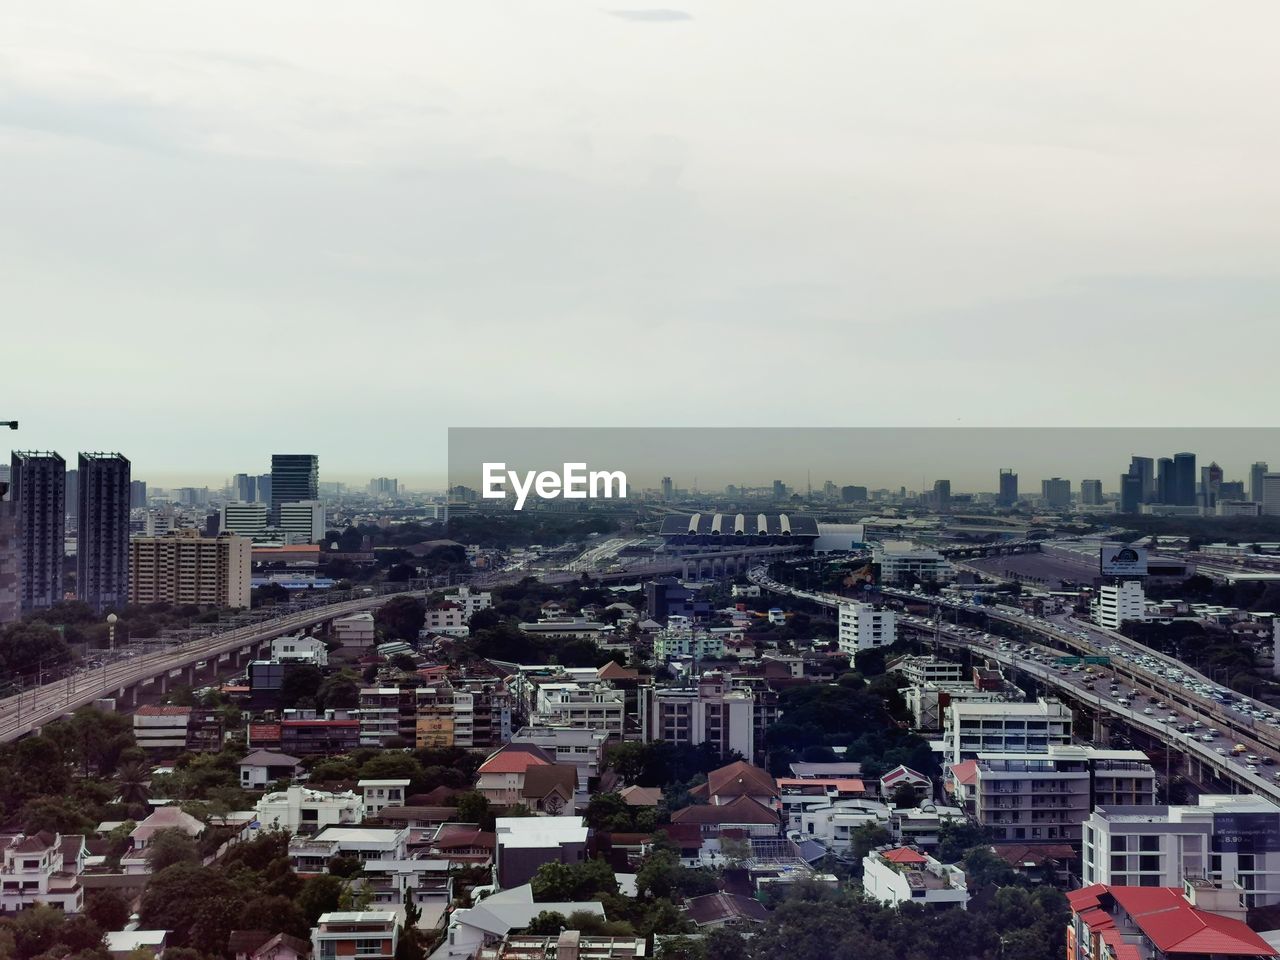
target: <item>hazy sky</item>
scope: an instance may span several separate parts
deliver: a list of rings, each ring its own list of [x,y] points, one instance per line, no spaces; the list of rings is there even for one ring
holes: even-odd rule
[[[439,476],[448,425],[1037,425],[1274,423],[1280,244],[1280,59],[1274,55],[1280,7],[1266,2],[913,2],[702,0],[668,8],[567,0],[339,3],[328,0],[91,3],[43,0],[0,12],[0,417],[21,419],[20,448],[121,449],[152,482],[197,481],[266,468],[271,450],[317,452],[328,479]]]

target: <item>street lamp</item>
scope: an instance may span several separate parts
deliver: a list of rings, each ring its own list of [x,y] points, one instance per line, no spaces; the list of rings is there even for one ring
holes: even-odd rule
[[[110,613],[106,618],[106,622],[108,626],[109,636],[109,650],[114,651],[115,629],[118,618],[115,613]]]

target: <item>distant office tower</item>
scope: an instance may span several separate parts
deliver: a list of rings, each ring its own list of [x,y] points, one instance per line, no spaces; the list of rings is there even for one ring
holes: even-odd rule
[[[22,614],[21,579],[21,534],[17,506],[11,497],[8,477],[0,483],[0,625],[18,620]]]
[[[235,534],[255,540],[265,539],[268,525],[268,509],[267,504],[237,501],[223,505],[219,524],[220,532]]]
[[[772,483],[773,498],[776,500],[783,500],[786,496],[786,484],[780,480],[774,480]]]
[[[1128,473],[1139,477],[1141,482],[1141,503],[1147,503],[1154,502],[1157,494],[1157,484],[1155,470],[1155,461],[1151,457],[1132,456]]]
[[[11,470],[10,464],[0,464],[0,483],[8,484],[10,482]]]
[[[1055,477],[1042,480],[1042,497],[1050,507],[1059,508],[1069,507],[1071,503],[1071,483],[1069,479]]]
[[[184,506],[201,506],[208,502],[208,488],[182,487],[176,491],[178,502]]]
[[[241,473],[233,477],[231,485],[231,495],[236,502],[251,503],[257,500],[257,477]]]
[[[671,476],[664,476],[661,481],[662,499],[665,501],[671,501],[673,493],[673,482]]]
[[[318,500],[319,492],[318,469],[318,456],[309,454],[272,454],[270,503],[272,521],[279,521],[281,504]]]
[[[256,477],[255,502],[266,503],[269,508],[272,501],[271,496],[272,491],[271,474],[263,474]]]
[[[399,494],[399,487],[398,480],[394,478],[378,477],[370,480],[368,486],[368,491],[371,495],[378,496],[387,496],[394,497]]]
[[[842,501],[847,503],[856,502],[866,502],[868,495],[868,490],[866,486],[856,485],[848,485],[840,487],[840,496]]]
[[[185,529],[162,536],[134,538],[129,544],[130,558],[129,599],[131,603],[149,603],[162,602],[248,609],[250,603],[252,543],[246,538],[231,533],[211,538],[202,536],[197,530]]]
[[[949,480],[936,480],[933,486],[932,494],[933,506],[940,511],[946,511],[950,508],[951,496],[951,485]]]
[[[1121,476],[1120,481],[1120,512],[1127,514],[1136,514],[1140,512],[1140,506],[1143,502],[1143,481],[1140,475],[1133,473],[1129,473]]]
[[[1280,516],[1280,473],[1268,473],[1263,474],[1261,488],[1261,502],[1263,515]]]
[[[74,469],[66,471],[64,491],[65,512],[67,517],[73,518],[77,517],[79,506],[79,471]]]
[[[1267,462],[1254,462],[1250,469],[1249,494],[1249,499],[1255,502],[1261,502],[1263,491],[1263,477],[1269,470]]]
[[[1171,457],[1158,459],[1157,466],[1157,485],[1156,502],[1163,504],[1173,504],[1175,495],[1174,462]]]
[[[111,607],[122,607],[127,601],[128,593],[130,460],[117,453],[80,453],[79,458],[79,492],[77,547],[77,597],[99,612]]]
[[[145,481],[135,480],[130,481],[130,504],[131,508],[145,508],[147,505],[147,485]]]
[[[281,503],[278,521],[276,525],[284,534],[288,543],[315,543],[323,540],[325,533],[325,513],[323,505],[317,500]]]
[[[1195,506],[1197,502],[1196,489],[1196,454],[1187,452],[1175,454],[1173,461],[1174,491],[1175,496],[1174,505]]]
[[[1002,507],[1012,507],[1018,502],[1018,474],[1011,468],[1000,468],[999,473],[999,482],[997,504]]]
[[[1092,506],[1102,505],[1103,501],[1102,481],[1097,479],[1087,479],[1081,481],[1081,505]]]
[[[67,473],[64,459],[55,452],[15,452],[11,459],[11,497],[17,513],[20,539],[21,606],[24,613],[47,608],[63,599],[63,566],[66,513],[65,496]]]
[[[1201,476],[1199,504],[1207,509],[1211,509],[1215,506],[1224,474],[1221,467],[1215,462],[1211,462],[1211,464],[1201,469]]]
[[[1236,501],[1244,501],[1247,499],[1245,485],[1244,481],[1224,481],[1218,484],[1217,499],[1218,503],[1225,500]]]

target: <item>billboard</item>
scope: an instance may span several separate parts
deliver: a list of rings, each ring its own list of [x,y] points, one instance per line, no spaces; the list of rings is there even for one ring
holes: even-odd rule
[[[1262,853],[1280,851],[1280,814],[1268,813],[1219,813],[1214,818],[1214,834],[1212,838],[1212,851],[1219,852]]]
[[[1103,576],[1146,576],[1148,571],[1148,560],[1146,548],[1117,544],[1104,544],[1100,550],[1100,571]]]

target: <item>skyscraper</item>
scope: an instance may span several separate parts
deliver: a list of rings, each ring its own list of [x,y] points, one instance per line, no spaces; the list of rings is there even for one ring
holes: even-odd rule
[[[136,480],[132,480],[130,484],[130,504],[131,508],[145,508],[147,505],[147,486],[146,481]]]
[[[317,500],[319,495],[318,466],[318,456],[310,454],[273,454],[271,464],[271,516],[274,523],[279,521],[281,504]]]
[[[1175,503],[1174,461],[1170,457],[1159,458],[1157,465],[1157,483],[1156,502],[1162,504],[1171,504]]]
[[[1268,473],[1263,474],[1261,488],[1261,501],[1263,515],[1274,516],[1280,516],[1280,473]]]
[[[0,483],[0,625],[19,619],[22,611],[20,590],[21,584],[21,539],[18,515],[16,505],[10,494],[9,480],[7,475]],[[5,465],[6,471],[10,465]]]
[[[1126,514],[1136,514],[1140,512],[1140,505],[1143,501],[1143,481],[1140,474],[1132,472],[1120,476],[1120,512]]]
[[[1254,463],[1251,467],[1248,493],[1250,500],[1261,503],[1263,494],[1263,476],[1269,472],[1268,463],[1259,461]]]
[[[941,479],[934,482],[932,493],[932,504],[934,508],[941,512],[945,512],[950,509],[951,495],[951,485],[950,480],[945,479]]]
[[[254,502],[257,498],[257,486],[256,477],[241,473],[234,475],[231,486],[231,494],[234,501],[245,503]]]
[[[1196,454],[1188,452],[1176,453],[1173,459],[1174,504],[1184,506],[1195,506],[1197,502],[1196,489]]]
[[[1102,481],[1098,479],[1086,479],[1081,481],[1081,505],[1092,506],[1102,505],[1103,501]]]
[[[78,471],[73,469],[66,471],[64,491],[64,496],[66,516],[73,519],[77,516],[79,503],[78,491],[79,487],[78,481],[79,477]]]
[[[669,502],[672,498],[673,488],[673,482],[671,476],[664,476],[661,481],[662,499]]]
[[[1018,502],[1018,474],[1011,468],[1000,468],[999,473],[999,482],[997,504],[1002,507],[1012,507]]]
[[[1211,462],[1211,464],[1201,469],[1201,479],[1199,504],[1207,509],[1213,508],[1217,502],[1219,489],[1223,480],[1224,475],[1221,467],[1215,462]]]
[[[1071,480],[1055,477],[1042,480],[1042,497],[1050,507],[1059,508],[1069,507],[1071,502]]]
[[[271,478],[271,474],[263,474],[256,477],[255,492],[255,502],[265,503],[270,507],[272,489]]]
[[[128,601],[130,461],[119,453],[80,453],[79,458],[79,495],[77,539],[77,597],[99,612],[111,607],[123,607]]]
[[[64,458],[54,452],[15,452],[11,456],[11,498],[15,504],[20,541],[21,606],[24,613],[47,608],[63,599],[63,566],[66,508],[65,497],[67,474]]]
[[[1129,474],[1139,476],[1141,483],[1141,503],[1149,503],[1154,501],[1157,494],[1155,468],[1155,462],[1151,457],[1132,456]]]

